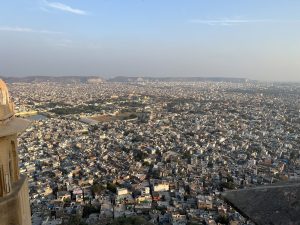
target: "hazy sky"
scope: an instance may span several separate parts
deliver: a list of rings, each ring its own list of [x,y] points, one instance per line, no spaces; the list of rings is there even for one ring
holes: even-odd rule
[[[159,0],[21,0],[1,1],[0,14],[0,74],[6,76],[51,75],[97,75],[105,77],[122,75],[131,76],[217,76],[246,77],[251,79],[300,81],[300,0]]]

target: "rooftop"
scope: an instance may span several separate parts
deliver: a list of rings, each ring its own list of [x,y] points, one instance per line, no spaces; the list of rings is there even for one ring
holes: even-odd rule
[[[234,207],[238,211],[244,216],[259,225],[269,225],[300,224],[300,183],[298,182],[296,183],[289,183],[267,186],[245,189],[238,190],[226,192],[223,195],[224,199]]]

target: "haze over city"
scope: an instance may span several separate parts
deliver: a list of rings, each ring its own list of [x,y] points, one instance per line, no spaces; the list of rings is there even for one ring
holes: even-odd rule
[[[116,0],[85,1],[41,0],[31,0],[29,1],[3,1],[0,10],[0,74],[4,76],[23,76],[38,75],[57,76],[76,75],[80,76],[93,75],[108,77],[123,75],[128,76],[171,76],[238,77],[262,80],[289,81],[300,81],[300,65],[299,61],[300,53],[300,14],[300,1],[277,0],[231,1],[205,1],[191,0],[187,1],[171,0],[132,0],[128,1]]]

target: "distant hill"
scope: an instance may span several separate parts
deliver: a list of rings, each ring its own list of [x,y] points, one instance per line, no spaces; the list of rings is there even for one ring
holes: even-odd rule
[[[122,76],[118,76],[107,80],[109,82],[129,82],[148,81],[154,81],[173,82],[179,81],[188,82],[205,81],[218,82],[226,82],[241,83],[248,82],[249,80],[245,78],[238,78],[218,77],[130,77]]]
[[[91,83],[114,82],[137,82],[148,81],[152,82],[156,81],[167,82],[195,82],[199,81],[206,82],[204,81],[217,82],[244,83],[250,81],[245,78],[240,78],[218,77],[135,77],[119,76],[107,79],[104,79],[100,77],[94,76],[39,76],[17,77],[0,77],[2,79],[8,83],[15,83],[19,82],[30,83],[46,82],[69,83]]]
[[[62,77],[54,76],[29,76],[27,77],[0,77],[2,79],[6,82],[9,83],[15,83],[20,82],[29,83],[48,82],[67,83],[100,83],[105,81],[103,78],[95,76],[60,76]]]

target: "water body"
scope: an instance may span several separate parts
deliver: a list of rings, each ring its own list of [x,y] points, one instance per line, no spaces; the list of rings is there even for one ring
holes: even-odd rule
[[[25,118],[28,119],[32,121],[43,120],[47,119],[47,117],[43,115],[39,114],[35,115],[33,115]]]

